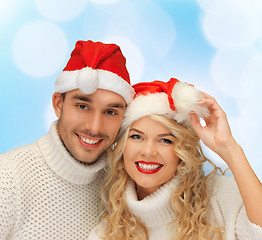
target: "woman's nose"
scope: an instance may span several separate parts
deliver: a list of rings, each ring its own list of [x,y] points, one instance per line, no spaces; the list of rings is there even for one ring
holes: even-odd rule
[[[156,143],[155,145],[154,141],[150,140],[146,140],[146,142],[145,140],[141,149],[141,154],[145,156],[151,157],[156,155],[157,150]]]

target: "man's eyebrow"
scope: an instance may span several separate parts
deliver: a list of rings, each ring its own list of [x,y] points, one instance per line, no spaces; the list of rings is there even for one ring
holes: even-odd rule
[[[107,107],[118,108],[124,109],[126,106],[126,105],[119,103],[111,103],[107,105]]]
[[[73,96],[74,101],[75,100],[78,100],[86,102],[92,103],[92,101],[89,97],[81,95],[80,95],[77,94]],[[108,103],[110,104],[106,105],[106,107],[117,108],[123,109],[127,106],[125,104],[119,103]]]
[[[79,100],[92,103],[92,100],[89,98],[85,96],[81,95],[74,95],[72,98],[75,100]]]

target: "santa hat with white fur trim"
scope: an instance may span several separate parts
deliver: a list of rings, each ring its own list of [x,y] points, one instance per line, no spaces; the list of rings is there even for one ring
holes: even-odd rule
[[[55,91],[62,93],[76,89],[80,89],[85,94],[93,94],[98,88],[108,90],[116,93],[122,96],[125,100],[127,104],[133,99],[134,91],[130,84],[129,74],[126,68],[126,60],[117,44],[106,44],[99,42],[94,42],[90,40],[86,41],[77,41],[74,49],[71,54],[71,57],[63,71],[57,78],[55,85]]]
[[[198,105],[198,102],[202,100],[203,96],[201,92],[188,83],[182,82],[172,77],[168,82],[157,81],[151,82],[145,82],[132,85],[136,93],[134,100],[130,103],[126,110],[122,125],[122,131],[124,130],[134,122],[142,117],[149,115],[154,114],[164,115],[186,126],[190,126],[190,113],[192,112],[196,113],[198,117],[203,118],[207,117],[209,113],[207,106],[203,105]]]

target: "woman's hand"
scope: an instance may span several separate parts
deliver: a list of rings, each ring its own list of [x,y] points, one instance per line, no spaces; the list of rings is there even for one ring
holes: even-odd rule
[[[201,126],[201,125],[195,113],[191,113],[191,125],[204,144],[217,154],[227,162],[230,161],[230,153],[232,148],[239,147],[235,141],[233,137],[228,123],[227,118],[225,113],[213,97],[207,94],[202,92],[204,99],[198,105],[204,105],[206,104],[209,110],[210,114],[208,118],[204,119],[206,126]]]

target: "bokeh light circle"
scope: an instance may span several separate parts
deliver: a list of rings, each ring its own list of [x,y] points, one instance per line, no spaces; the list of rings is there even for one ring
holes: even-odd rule
[[[34,0],[35,2],[36,7],[41,14],[48,19],[54,21],[68,21],[73,19],[79,16],[85,9],[88,2],[88,0],[54,0],[56,1],[50,0]]]
[[[107,5],[114,4],[123,0],[91,0],[92,3],[96,5]]]
[[[218,48],[222,48],[243,47],[251,45],[258,39],[260,32],[260,27],[258,18],[255,12],[251,6],[245,1],[230,0],[221,0],[212,5],[207,11],[203,19],[203,25],[202,25],[204,33],[211,44]]]
[[[56,72],[61,66],[64,62],[67,52],[68,47],[67,40],[64,32],[56,25],[50,22],[46,21],[37,21],[33,22],[30,22],[22,27],[15,36],[13,44],[13,58],[19,69],[29,76],[39,78],[48,76]]]
[[[246,48],[234,50],[234,49],[230,50],[218,51],[212,60],[211,65],[211,75],[215,85],[219,90],[226,94],[230,96],[236,97],[239,93],[238,88],[239,90],[240,82],[241,71],[247,62],[257,51],[253,48],[249,47],[251,48]]]

